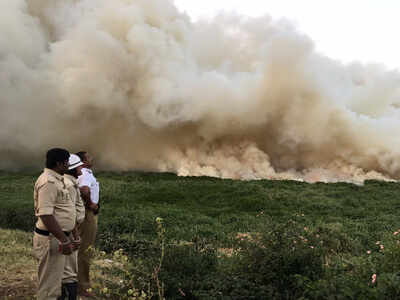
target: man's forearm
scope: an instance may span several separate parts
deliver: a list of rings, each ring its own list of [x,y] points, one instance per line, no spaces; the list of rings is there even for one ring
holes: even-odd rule
[[[55,219],[53,215],[42,215],[44,216],[40,216],[40,218],[43,222],[49,232],[53,234],[59,241],[63,243],[67,241],[68,241],[68,237],[65,234],[60,227],[58,223]]]
[[[81,188],[80,186],[81,197],[86,207],[88,207],[91,203],[91,199],[90,190],[88,186],[82,186]]]
[[[82,194],[82,198],[84,203],[86,206],[90,204],[91,202],[90,193],[89,195],[87,194]]]
[[[82,198],[85,204],[85,207],[96,213],[98,212],[98,204],[95,203],[91,201],[91,197],[90,190],[88,186],[84,186],[80,187],[81,198]]]

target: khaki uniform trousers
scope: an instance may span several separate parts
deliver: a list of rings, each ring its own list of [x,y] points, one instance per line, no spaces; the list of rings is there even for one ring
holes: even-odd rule
[[[65,265],[62,279],[62,283],[73,283],[78,281],[77,277],[78,273],[78,251],[74,251],[71,255],[66,256],[65,260]]]
[[[39,300],[56,300],[61,294],[61,287],[62,283],[69,283],[77,281],[77,250],[70,255],[63,255],[58,251],[59,243],[57,239],[52,235],[46,236],[34,233],[33,242],[33,255],[39,260],[38,275],[39,287],[38,285],[37,298]]]
[[[79,249],[78,258],[78,285],[80,291],[87,290],[90,286],[90,268],[91,252],[87,250],[90,246],[94,246],[97,232],[98,224],[98,216],[94,214],[91,210],[86,209],[85,214],[85,219],[79,227],[79,231],[81,239],[81,245]]]

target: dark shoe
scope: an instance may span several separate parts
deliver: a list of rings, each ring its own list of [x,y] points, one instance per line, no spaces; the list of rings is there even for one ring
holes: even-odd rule
[[[61,292],[62,292],[61,296],[56,299],[58,300],[66,300],[67,293],[67,289],[65,284],[62,284],[61,288]]]
[[[77,282],[72,282],[74,283],[69,283],[65,284],[68,294],[68,300],[77,300]]]

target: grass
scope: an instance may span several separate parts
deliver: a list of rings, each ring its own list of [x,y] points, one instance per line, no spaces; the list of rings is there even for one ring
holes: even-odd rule
[[[167,299],[302,299],[389,299],[400,295],[397,285],[400,281],[397,274],[400,270],[400,255],[397,231],[400,227],[400,183],[368,181],[362,186],[343,183],[327,184],[321,183],[313,184],[291,181],[240,181],[202,177],[180,177],[166,173],[105,173],[97,173],[101,186],[101,209],[96,259],[99,263],[95,269],[96,293],[110,299],[125,299],[145,291],[147,299],[152,293],[155,300],[158,296],[157,280],[164,285],[163,292]],[[0,239],[1,255],[7,258],[1,268],[17,276],[19,263],[28,265],[34,270],[29,252],[31,231],[34,223],[32,192],[34,182],[38,174],[1,172],[0,177],[0,227],[4,229]],[[23,254],[15,256],[17,263],[13,262],[11,254],[5,249],[11,248],[13,235],[17,236]],[[103,261],[118,261],[126,258],[123,269],[104,267]],[[162,217],[165,231],[160,238],[155,220]],[[160,262],[162,240],[165,244],[162,268],[156,272]],[[377,274],[377,281],[372,284],[372,274]],[[11,276],[8,285],[18,281]],[[115,255],[122,248],[124,255]],[[25,277],[24,284],[31,282]]]
[[[34,289],[36,285],[36,267],[34,259],[31,254],[31,248],[32,234],[18,230],[10,230],[0,229],[0,299],[32,299],[34,294]]]

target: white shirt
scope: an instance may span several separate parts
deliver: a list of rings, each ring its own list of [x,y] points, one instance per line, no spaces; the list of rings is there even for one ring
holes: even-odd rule
[[[98,205],[99,199],[99,184],[95,177],[94,176],[92,170],[91,170],[87,168],[82,168],[82,173],[83,174],[78,177],[78,183],[79,187],[88,186],[90,190],[91,203],[92,202]]]

